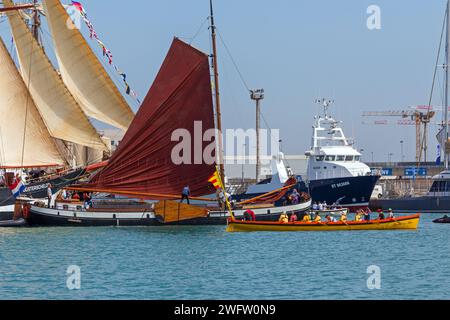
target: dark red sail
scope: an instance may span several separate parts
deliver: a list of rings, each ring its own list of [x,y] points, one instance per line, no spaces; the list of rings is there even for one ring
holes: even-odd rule
[[[105,168],[88,184],[82,187],[97,189],[104,189],[115,191],[139,192],[174,195],[179,195],[185,186],[189,186],[193,196],[201,196],[214,192],[207,180],[215,172],[215,163],[206,163],[203,159],[199,159],[198,145],[202,146],[200,151],[214,143],[215,137],[210,141],[203,141],[203,135],[206,130],[211,130],[215,128],[208,56],[178,39],[174,39],[173,43],[161,68],[141,107],[119,147]],[[172,158],[173,149],[182,141],[172,141],[172,134],[181,128],[191,136],[191,159],[182,164],[175,164]],[[197,152],[195,157],[195,143],[197,141]],[[194,129],[196,121],[198,129]],[[199,132],[199,123],[202,127]]]

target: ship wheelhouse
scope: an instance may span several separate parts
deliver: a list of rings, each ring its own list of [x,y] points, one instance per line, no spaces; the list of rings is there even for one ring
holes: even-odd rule
[[[369,167],[361,162],[362,155],[353,147],[346,137],[341,126],[341,122],[335,120],[327,114],[327,107],[324,118],[320,116],[315,118],[315,123],[313,127],[312,148],[305,153],[309,157],[308,170],[308,180],[315,180],[348,177],[354,177],[370,175],[371,171]]]
[[[428,194],[428,196],[450,196],[450,171],[445,171],[434,177],[433,178],[434,182],[433,183]]]

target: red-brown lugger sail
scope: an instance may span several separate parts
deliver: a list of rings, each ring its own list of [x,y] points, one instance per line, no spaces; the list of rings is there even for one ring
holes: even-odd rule
[[[150,90],[119,147],[105,168],[89,183],[79,187],[88,188],[94,190],[98,189],[114,191],[137,192],[174,195],[180,194],[184,186],[189,186],[193,197],[214,193],[212,187],[208,182],[208,178],[215,172],[215,163],[208,164],[201,160],[201,164],[194,164],[194,152],[197,152],[197,163],[199,147],[203,158],[203,151],[208,146],[215,145],[215,136],[209,141],[203,141],[203,136],[206,131],[215,129],[212,95],[208,56],[180,40],[175,38],[164,62]],[[172,135],[178,128],[190,133],[191,162],[178,165],[173,162],[172,155],[174,149],[182,140],[172,141]],[[201,122],[201,130],[198,129],[199,122]]]

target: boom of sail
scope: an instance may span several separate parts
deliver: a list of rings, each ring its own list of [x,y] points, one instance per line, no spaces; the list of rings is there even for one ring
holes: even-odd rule
[[[0,81],[0,167],[5,168],[40,167],[45,167],[56,166],[66,164],[61,156],[40,115],[35,104],[26,87],[6,47],[0,38],[0,69],[2,73]]]
[[[93,127],[88,118],[70,92],[46,55],[44,51],[32,34],[19,12],[15,11],[6,11],[10,24],[17,51],[21,74],[30,93],[51,136],[63,140],[96,149],[108,150],[106,146],[94,127]],[[10,0],[4,0],[3,3],[6,8],[13,7],[14,3]]]
[[[215,192],[207,181],[215,171],[215,128],[208,56],[178,39],[174,39],[173,43],[161,68],[140,109],[120,145],[106,167],[88,184],[82,187],[97,190],[121,191],[178,195],[185,186],[190,186],[192,196],[201,196]],[[180,142],[175,132],[185,133],[184,141],[188,147],[180,153],[175,152],[175,157],[179,155],[189,160],[179,165],[173,155]],[[207,150],[211,151],[213,162],[209,163],[204,159],[200,161],[188,161],[199,151],[202,156]],[[213,131],[213,134],[204,140],[205,133]]]
[[[42,0],[45,11],[47,20],[54,42],[54,46],[62,78],[70,91],[73,95],[85,113],[90,117],[119,128],[126,130],[133,120],[134,114],[129,106],[115,85],[97,57],[81,33],[74,25],[70,25],[72,21],[65,9],[59,0]]]

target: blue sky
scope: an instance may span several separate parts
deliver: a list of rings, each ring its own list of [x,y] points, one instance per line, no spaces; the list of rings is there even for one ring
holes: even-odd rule
[[[356,138],[357,148],[365,150],[365,160],[370,162],[373,151],[375,160],[386,161],[389,153],[394,153],[393,160],[401,160],[400,140],[405,140],[405,156],[412,160],[415,154],[415,128],[411,126],[363,126],[362,112],[373,110],[401,110],[410,105],[423,105],[428,103],[434,66],[446,0],[421,1],[417,0],[347,0],[343,1],[327,0],[304,1],[298,0],[215,0],[216,23],[220,32],[249,86],[253,88],[264,88],[267,94],[263,104],[264,116],[272,128],[280,129],[285,153],[302,154],[309,147],[313,117],[320,109],[313,103],[317,97],[333,97],[336,101],[333,112],[344,124],[348,136]],[[151,84],[170,45],[173,35],[185,39],[193,36],[210,13],[208,0],[157,0],[103,1],[83,0],[83,4],[100,37],[113,53],[116,64],[127,73],[129,82],[143,98]],[[229,128],[254,128],[254,105],[219,39],[220,74],[224,125]],[[381,8],[382,30],[369,31],[366,25],[367,7],[374,4]],[[208,29],[205,25],[192,44],[206,52],[210,51]],[[437,129],[434,125],[430,131],[430,159],[435,157],[436,142],[434,138]],[[0,29],[3,38],[8,42],[8,25],[2,22]],[[437,90],[434,105],[441,105],[442,90]]]

